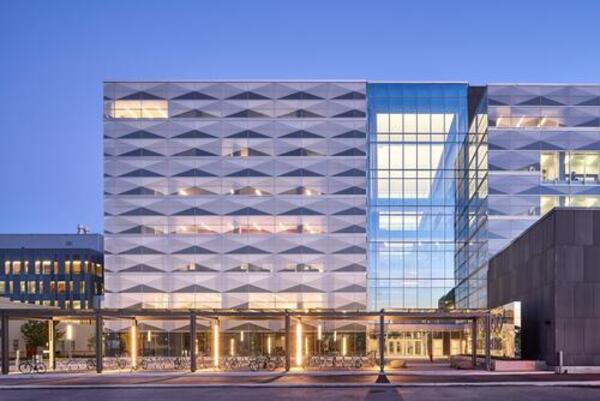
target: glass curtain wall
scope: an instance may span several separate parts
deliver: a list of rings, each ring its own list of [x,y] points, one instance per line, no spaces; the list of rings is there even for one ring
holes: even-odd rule
[[[390,308],[437,308],[439,299],[454,286],[454,263],[455,241],[454,217],[455,209],[455,161],[458,148],[465,139],[467,123],[467,85],[458,83],[442,84],[414,84],[374,83],[368,85],[369,166],[368,226],[369,263],[368,280],[369,309]]]
[[[453,308],[486,307],[485,291],[487,284],[488,235],[487,230],[487,198],[488,194],[487,183],[488,164],[487,157],[488,153],[487,136],[487,103],[484,87],[469,87],[469,109],[468,132],[463,146],[460,147],[456,163],[457,168],[456,217],[456,240],[455,277],[457,281],[457,286],[445,300],[443,307]]]

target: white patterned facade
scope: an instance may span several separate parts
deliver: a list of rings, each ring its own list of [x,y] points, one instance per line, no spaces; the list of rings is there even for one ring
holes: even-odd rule
[[[111,308],[312,308],[365,309],[366,302],[366,82],[107,82],[104,87],[105,110],[104,114],[105,306]]]

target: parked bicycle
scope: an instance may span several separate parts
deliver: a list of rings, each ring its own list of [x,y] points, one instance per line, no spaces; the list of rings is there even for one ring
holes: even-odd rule
[[[281,367],[279,364],[279,358],[275,357],[276,358],[272,358],[268,355],[266,356],[258,356],[254,358],[249,361],[249,368],[253,371],[264,370],[262,369],[270,370],[274,370],[279,367]]]
[[[179,356],[181,357],[176,357],[174,360],[174,368],[177,369],[189,369],[190,367],[190,358],[188,357],[183,357]]]
[[[47,369],[45,364],[36,356],[31,358],[31,360],[24,360],[19,363],[18,368],[21,373],[25,374],[29,374],[33,371],[39,374],[45,373]]]
[[[90,358],[86,360],[86,369],[89,370],[95,370],[96,368],[96,362],[95,358]]]

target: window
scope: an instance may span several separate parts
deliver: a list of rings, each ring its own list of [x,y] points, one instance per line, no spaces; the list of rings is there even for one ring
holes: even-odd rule
[[[581,207],[585,208],[594,207],[600,207],[600,196],[573,195],[571,196],[540,196],[540,212],[542,216],[555,207],[561,206],[570,207]]]
[[[64,294],[66,289],[65,282],[66,281],[59,281],[57,286],[58,292],[59,295]]]
[[[14,275],[20,274],[21,272],[21,262],[19,261],[13,261],[12,266],[13,267],[12,271]]]
[[[11,271],[11,261],[5,261],[4,266],[5,274],[6,276],[10,275]]]
[[[115,100],[109,107],[109,117],[117,119],[139,119],[143,118],[147,119],[168,118],[168,101],[164,100]]]
[[[560,152],[542,152],[540,155],[540,161],[542,181],[548,183],[556,183],[593,184],[600,182],[600,152],[566,152],[562,151]]]
[[[75,275],[80,275],[81,273],[81,261],[77,259],[74,259],[72,263],[72,273]]]
[[[64,265],[64,273],[67,274],[67,275],[71,273],[71,261],[69,260],[65,260]]]
[[[35,294],[36,292],[36,283],[35,281],[32,281],[28,282],[28,293],[31,294]]]
[[[540,156],[540,162],[542,177],[543,182],[557,182],[559,178],[559,156],[558,152],[542,152]]]
[[[34,264],[35,274],[38,275],[40,274],[41,270],[41,262],[38,260],[36,260]]]
[[[5,294],[5,283],[4,281],[0,281],[0,294]]]
[[[44,275],[50,275],[51,273],[51,261],[48,260],[44,260],[42,263],[42,271]]]

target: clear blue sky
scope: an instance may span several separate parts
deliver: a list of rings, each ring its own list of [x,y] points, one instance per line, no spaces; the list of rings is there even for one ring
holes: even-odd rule
[[[474,83],[497,82],[600,82],[600,1],[509,1],[399,1],[256,0],[236,1],[216,0],[64,1],[0,0],[0,232],[73,232],[77,223],[85,223],[97,232],[102,230],[102,80],[126,80],[330,78],[384,80],[460,80]]]

